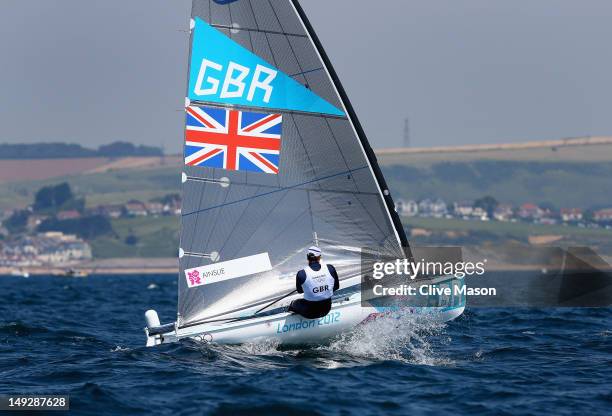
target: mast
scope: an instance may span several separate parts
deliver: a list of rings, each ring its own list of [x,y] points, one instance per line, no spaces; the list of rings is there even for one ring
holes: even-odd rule
[[[410,251],[409,244],[400,218],[395,209],[395,205],[381,170],[378,164],[377,159],[368,141],[364,131],[358,119],[351,103],[320,41],[308,19],[298,0],[290,0],[303,24],[325,66],[327,71],[330,76],[346,110],[347,115],[358,137],[379,188],[387,209],[387,212],[391,219],[397,236],[402,246],[409,255]]]

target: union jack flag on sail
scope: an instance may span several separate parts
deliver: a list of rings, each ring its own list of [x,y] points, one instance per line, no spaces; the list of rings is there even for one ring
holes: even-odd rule
[[[282,114],[266,114],[220,108],[187,106],[186,111],[186,124],[184,161],[186,165],[219,168],[231,170],[262,172],[273,174],[278,174],[280,153]]]

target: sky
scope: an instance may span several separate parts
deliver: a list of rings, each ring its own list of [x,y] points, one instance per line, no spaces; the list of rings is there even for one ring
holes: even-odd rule
[[[514,142],[594,135],[612,135],[612,47],[612,2],[603,0],[327,0],[301,1],[335,68],[374,148],[402,146],[405,117],[409,119],[411,145],[420,147],[429,146]],[[118,140],[160,146],[170,153],[180,152],[187,63],[189,0],[116,0],[94,1],[72,0],[0,0],[0,142],[19,143],[66,141],[92,147]]]

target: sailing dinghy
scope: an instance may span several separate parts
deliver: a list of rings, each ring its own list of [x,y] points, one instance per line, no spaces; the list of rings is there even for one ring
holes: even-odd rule
[[[361,250],[366,247],[404,259],[410,248],[386,184],[372,150],[334,70],[297,0],[193,0],[190,27],[190,48],[187,97],[185,103],[183,194],[178,283],[178,317],[175,323],[161,325],[156,311],[146,311],[147,347],[188,338],[204,341],[231,344],[273,339],[284,344],[321,343],[385,312],[385,308],[361,304]],[[336,266],[342,289],[334,296],[331,312],[323,318],[311,320],[286,312],[287,305],[299,296],[295,290],[295,273],[306,266],[306,248],[314,243],[322,249],[324,261]],[[441,303],[438,298],[427,306],[406,308],[411,314],[430,314],[443,321],[454,319],[464,311],[465,297],[453,296]],[[437,285],[457,285],[454,277],[438,277]]]

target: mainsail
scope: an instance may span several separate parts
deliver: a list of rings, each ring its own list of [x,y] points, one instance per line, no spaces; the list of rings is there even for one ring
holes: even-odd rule
[[[341,281],[354,281],[360,272],[360,249],[372,246],[400,256],[408,246],[404,232],[376,160],[342,87],[297,0],[194,0],[192,4],[190,63],[186,110],[179,286],[178,325],[235,316],[264,305],[295,288],[295,273],[305,265],[305,249],[316,242],[321,247],[325,261],[336,265]]]

